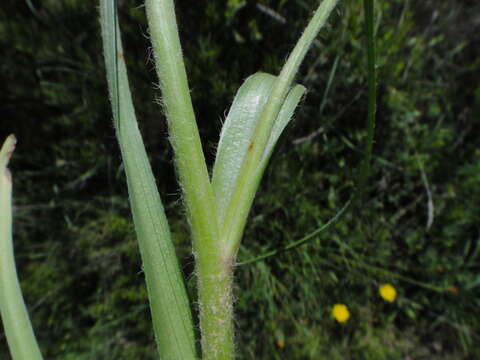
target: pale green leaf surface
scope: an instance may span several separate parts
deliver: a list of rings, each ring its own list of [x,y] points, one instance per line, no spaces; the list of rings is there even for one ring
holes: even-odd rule
[[[262,173],[267,164],[270,157],[278,140],[288,124],[292,119],[296,108],[300,102],[306,91],[305,87],[301,85],[295,85],[290,91],[287,96],[281,108],[277,118],[272,127],[270,136],[266,145],[261,161],[261,166],[260,166]],[[261,176],[262,174],[257,175]]]
[[[374,0],[364,0],[365,27],[367,38],[368,80],[369,86],[367,126],[367,139],[365,144],[364,157],[361,165],[354,192],[351,197],[347,202],[331,219],[314,231],[300,239],[280,248],[268,252],[264,254],[240,263],[239,265],[250,264],[261,261],[285,251],[289,251],[309,242],[314,239],[321,233],[327,230],[337,222],[347,211],[350,207],[361,199],[363,193],[363,189],[368,179],[372,154],[373,146],[374,133],[376,121],[376,109],[377,105],[376,94],[376,52],[374,22]],[[434,288],[426,284],[401,276],[399,276],[402,280],[437,291],[443,291],[442,289]],[[335,71],[337,64],[337,58],[327,84],[326,92],[328,92],[332,77]],[[372,265],[363,264],[364,269],[374,269]]]
[[[212,177],[212,183],[216,197],[220,223],[223,224],[223,216],[228,206],[233,189],[240,174],[240,170],[250,144],[262,110],[266,103],[276,80],[275,76],[265,73],[257,73],[247,78],[238,91],[222,128]],[[304,86],[296,85],[289,93],[272,128],[270,137],[265,147],[264,154],[258,165],[256,176],[261,177],[275,145],[286,126],[292,118],[294,111],[305,91]]]
[[[292,83],[307,52],[320,30],[326,22],[330,14],[339,0],[323,0],[294,48],[276,80],[266,103],[259,116],[252,141],[249,145],[249,150],[245,157],[240,170],[242,176],[238,176],[225,213],[221,233],[227,253],[236,254],[241,240],[248,213],[251,207],[260,178],[258,169],[264,155],[264,151],[272,133],[272,128],[290,90]]]
[[[131,97],[119,30],[116,11],[113,0],[102,0],[100,9],[106,69],[115,127],[125,168],[131,207],[144,268],[152,316],[160,359],[171,360],[185,360],[196,359],[195,341],[190,307],[183,279],[175,252],[163,206],[155,182],[137,122]]]
[[[5,141],[0,151],[0,312],[6,337],[13,360],[41,360],[42,356],[37,343],[22,294],[15,265],[12,235],[12,180],[10,172],[7,167],[9,160],[14,149],[16,141],[15,137],[11,135]]]

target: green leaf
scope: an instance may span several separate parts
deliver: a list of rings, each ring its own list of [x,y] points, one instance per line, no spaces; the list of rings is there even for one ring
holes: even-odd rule
[[[269,97],[274,84],[276,80],[275,76],[264,73],[256,73],[245,80],[236,95],[221,131],[212,178],[212,183],[216,198],[220,224],[223,224],[224,216],[230,201],[232,192],[240,174],[241,167],[253,138],[255,129],[261,113]],[[265,147],[263,155],[258,164],[255,177],[261,177],[271,155],[275,145],[283,131],[291,119],[295,109],[306,90],[302,85],[296,85],[289,93],[271,130],[271,134]]]
[[[368,78],[369,91],[368,104],[367,127],[367,139],[365,145],[364,158],[360,166],[360,169],[353,195],[339,211],[328,221],[320,227],[304,237],[285,246],[271,251],[251,259],[242,262],[238,265],[244,265],[253,263],[267,259],[280,253],[294,249],[307,243],[316,238],[321,233],[328,230],[332,226],[349,210],[350,206],[360,201],[366,183],[369,177],[376,120],[376,109],[377,105],[376,100],[376,53],[374,23],[374,0],[364,0],[365,22],[365,27],[367,40]],[[438,288],[430,286],[430,289],[437,291],[443,291]],[[419,282],[415,284],[425,287],[429,286]],[[407,278],[402,279],[406,281],[414,281]]]
[[[261,164],[260,168],[262,173],[267,164],[276,144],[284,130],[292,118],[293,118],[294,112],[299,103],[303,97],[306,91],[305,87],[301,85],[295,85],[290,91],[287,96],[281,108],[276,121],[275,122],[272,127],[270,136],[266,145],[264,153],[261,160]]]
[[[100,12],[106,69],[115,127],[124,163],[134,222],[143,263],[159,355],[161,359],[182,360],[196,359],[195,341],[190,307],[183,279],[175,252],[163,206],[155,182],[138,126],[131,97],[119,30],[115,0],[101,0]]]
[[[9,160],[15,148],[16,140],[14,136],[10,135],[4,143],[0,151],[0,311],[7,340],[13,360],[41,360],[42,358],[31,324],[21,290],[16,269],[14,257],[12,234],[12,178],[9,169],[7,168]]]
[[[225,212],[223,224],[221,231],[223,246],[228,254],[237,254],[247,217],[260,179],[258,175],[259,164],[261,164],[265,149],[272,133],[272,129],[289,92],[293,81],[307,52],[320,30],[326,22],[330,14],[339,0],[323,0],[287,60],[273,86],[267,101],[259,116],[252,140],[248,146],[248,152],[245,157],[240,170],[241,176],[238,176],[231,195],[231,199]]]

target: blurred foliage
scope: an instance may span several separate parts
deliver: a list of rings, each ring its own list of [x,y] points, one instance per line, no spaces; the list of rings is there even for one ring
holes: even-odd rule
[[[332,229],[304,247],[237,269],[236,293],[239,359],[472,359],[480,357],[480,149],[478,137],[480,130],[480,7],[475,0],[378,1],[379,108],[373,175],[363,202]],[[129,212],[124,175],[111,124],[95,1],[71,0],[5,0],[0,9],[0,76],[1,138],[14,131],[20,141],[12,165],[15,176],[15,227],[16,255],[25,295],[42,348],[47,359],[155,359],[154,343],[140,261]],[[310,91],[272,159],[253,209],[239,258],[244,260],[302,237],[327,221],[349,197],[361,154],[366,112],[366,70],[361,1],[344,2],[310,52],[299,79]],[[223,1],[177,1],[180,29],[197,117],[208,162],[212,163],[222,119],[243,79],[258,70],[277,73],[318,2],[311,0],[231,0]],[[155,99],[159,97],[141,0],[119,0],[122,29],[138,116],[192,294],[195,286],[192,257],[163,117]],[[346,325],[337,324],[329,314],[332,304],[346,303],[352,316]],[[385,303],[378,294],[378,285],[387,281],[393,283],[399,294],[394,304]],[[0,332],[0,358],[9,359],[4,336]],[[433,206],[433,219],[429,212],[429,198]]]

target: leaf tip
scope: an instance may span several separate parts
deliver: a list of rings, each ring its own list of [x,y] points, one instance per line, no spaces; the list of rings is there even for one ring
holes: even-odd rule
[[[12,155],[15,149],[15,148],[17,141],[15,135],[11,134],[6,139],[0,151],[0,160],[3,166],[7,166]]]

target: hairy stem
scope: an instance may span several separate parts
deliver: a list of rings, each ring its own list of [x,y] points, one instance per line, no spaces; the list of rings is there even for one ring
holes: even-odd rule
[[[233,268],[230,260],[224,263],[220,262],[218,267],[210,267],[208,272],[203,272],[199,281],[199,291],[200,293],[199,302],[201,317],[201,327],[202,337],[201,342],[202,346],[203,360],[230,360],[234,358],[234,343],[233,306],[232,286],[233,280]]]
[[[225,261],[219,242],[218,219],[216,205],[204,157],[189,91],[176,20],[173,0],[146,0],[147,15],[157,71],[163,96],[162,101],[164,105],[168,123],[170,138],[175,154],[175,161],[183,192],[192,234],[198,281],[198,293],[200,308],[200,321],[203,359],[220,360],[233,359],[233,334],[231,294],[231,261]]]

